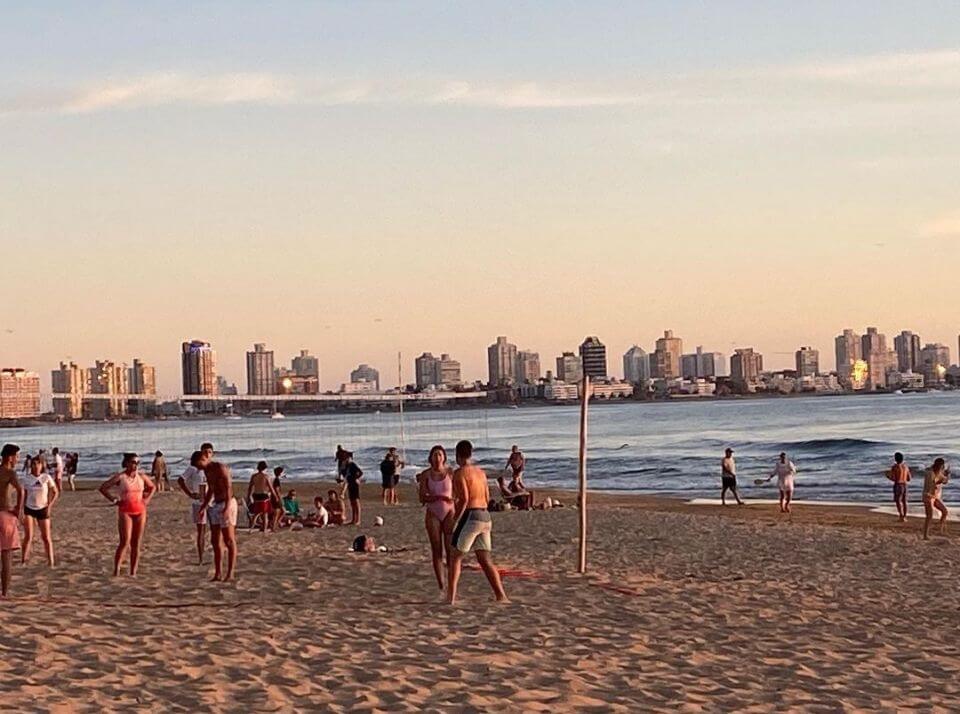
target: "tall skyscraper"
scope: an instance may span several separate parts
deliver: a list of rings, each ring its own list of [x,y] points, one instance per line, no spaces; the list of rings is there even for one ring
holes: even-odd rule
[[[452,359],[450,355],[446,353],[442,353],[438,365],[439,375],[439,385],[447,387],[455,387],[462,384],[461,365],[459,361]]]
[[[796,369],[798,377],[810,377],[815,376],[820,372],[819,363],[819,351],[808,346],[805,346],[796,351],[795,356]]]
[[[37,373],[18,368],[5,368],[0,371],[0,419],[27,419],[40,417],[40,379]]]
[[[254,350],[246,352],[247,395],[271,395],[276,393],[276,381],[274,371],[274,354],[272,350],[267,350],[265,344],[259,343],[254,345]]]
[[[596,336],[587,336],[579,348],[579,352],[581,359],[583,372],[593,379],[606,379],[608,375],[607,368],[606,348]]]
[[[650,377],[650,372],[649,355],[640,347],[634,344],[623,356],[623,371],[625,381],[635,384],[645,384]]]
[[[583,375],[582,361],[579,356],[571,352],[564,352],[562,355],[556,358],[556,376],[558,380],[571,384],[576,384],[582,381]]]
[[[539,354],[536,352],[522,350],[517,353],[515,376],[518,383],[523,384],[536,384],[540,378],[541,374],[541,370]]]
[[[897,358],[897,370],[902,373],[913,372],[919,372],[920,361],[921,341],[920,336],[910,331],[904,331],[894,338],[894,346]]]
[[[676,379],[682,377],[682,354],[683,346],[682,339],[674,337],[673,331],[665,331],[663,337],[657,340],[651,363],[652,377],[659,379]]]
[[[111,398],[87,399],[88,406],[85,412],[93,419],[104,419],[122,417],[128,413],[128,404],[123,395],[129,394],[129,374],[126,365],[118,364],[109,360],[97,360],[94,367],[89,369],[88,382],[89,386],[88,395],[107,395]]]
[[[836,370],[841,381],[849,383],[853,374],[855,364],[862,359],[862,348],[860,336],[850,329],[846,329],[835,340]]]
[[[727,358],[723,353],[717,352],[704,352],[702,347],[698,346],[696,352],[699,362],[699,368],[698,377],[707,379],[728,376]]]
[[[292,370],[296,376],[305,377],[313,377],[319,380],[320,374],[320,369],[319,360],[316,356],[310,355],[308,350],[301,349],[299,355],[293,358],[291,362],[291,366]]]
[[[439,366],[440,360],[429,352],[425,352],[415,359],[415,380],[417,388],[421,390],[439,386]]]
[[[67,419],[81,419],[83,415],[83,396],[88,389],[88,372],[73,362],[68,363],[60,362],[59,368],[51,372],[52,391],[56,394],[68,395],[61,397],[54,397],[53,402],[54,413],[58,416]]]
[[[924,345],[920,354],[920,371],[924,377],[924,381],[927,386],[936,386],[944,383],[947,370],[951,363],[950,358],[950,349],[945,345],[938,343]]]
[[[886,336],[878,332],[877,328],[868,326],[866,334],[861,337],[861,354],[868,367],[868,385],[870,389],[881,389],[886,387],[886,373],[889,367],[888,360],[888,351],[886,343]]]
[[[509,343],[505,336],[498,336],[496,342],[488,347],[488,377],[489,383],[492,387],[513,385],[516,381],[516,367],[517,349],[516,345]]]
[[[156,396],[156,376],[154,367],[143,363],[140,359],[135,358],[128,374],[129,394]],[[146,415],[154,400],[136,399],[131,399],[129,403],[129,409],[142,416]]]
[[[731,377],[732,381],[738,384],[747,386],[755,384],[759,382],[760,375],[763,369],[763,360],[762,355],[758,353],[752,348],[736,349],[734,354],[731,358]]]
[[[218,391],[218,384],[216,370],[216,354],[209,343],[196,340],[182,343],[182,371],[183,391],[184,395],[216,395]]]
[[[352,383],[366,382],[374,385],[375,391],[380,391],[380,375],[379,371],[365,363],[363,363],[350,373],[350,379]]]

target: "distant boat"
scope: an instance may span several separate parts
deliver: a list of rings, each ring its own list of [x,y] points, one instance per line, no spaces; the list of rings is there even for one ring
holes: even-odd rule
[[[272,419],[276,420],[281,419],[285,419],[285,415],[281,412],[277,411],[273,413],[272,413],[270,417]]]
[[[242,420],[243,417],[241,415],[233,414],[229,414],[224,417],[226,421],[227,420],[234,421]]]

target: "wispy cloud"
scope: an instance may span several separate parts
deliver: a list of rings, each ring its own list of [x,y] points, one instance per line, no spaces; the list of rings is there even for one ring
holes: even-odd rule
[[[400,78],[375,80],[322,78],[308,75],[241,72],[203,75],[178,72],[161,72],[53,90],[0,93],[0,115],[37,113],[82,114],[168,106],[273,105],[318,105],[393,104],[435,106],[466,106],[521,110],[635,107],[687,107],[705,104],[728,105],[740,104],[782,106],[788,103],[815,106],[818,102],[901,101],[910,104],[928,99],[942,101],[945,90],[960,89],[960,48],[931,51],[886,54],[789,64],[760,68],[739,68],[678,75],[637,76],[616,81],[565,83],[545,81],[507,82],[448,79]]]

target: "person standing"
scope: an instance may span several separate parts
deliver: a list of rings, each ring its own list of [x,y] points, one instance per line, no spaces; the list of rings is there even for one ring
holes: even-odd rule
[[[251,530],[259,520],[261,533],[265,531],[268,526],[272,532],[276,529],[273,514],[274,508],[273,504],[280,501],[280,494],[271,482],[267,473],[268,465],[265,461],[260,461],[257,465],[257,469],[251,476],[248,486],[246,500],[251,506],[252,519]]]
[[[141,546],[147,520],[147,509],[156,487],[152,480],[139,469],[140,458],[134,453],[123,454],[122,470],[111,477],[100,486],[99,491],[104,497],[118,507],[119,543],[115,553],[113,576],[119,576],[122,558],[129,547],[130,553],[130,576],[136,576],[138,568]]]
[[[196,545],[199,565],[203,565],[203,556],[205,545],[204,539],[207,520],[205,510],[202,505],[206,490],[206,481],[203,469],[206,461],[202,451],[195,451],[191,456],[190,463],[177,481],[179,487],[191,500],[190,521],[196,526]]]
[[[400,471],[404,465],[396,451],[396,447],[390,447],[383,460],[380,465],[380,469],[382,478],[383,500],[383,505],[399,505],[399,501],[397,491],[397,487],[399,483],[399,475]]]
[[[511,473],[511,478],[521,480],[525,470],[525,456],[517,445],[513,445],[506,464],[505,470],[509,469]]]
[[[454,520],[457,524],[452,536],[452,547],[448,568],[447,599],[449,604],[455,604],[463,557],[473,549],[479,565],[486,577],[497,601],[506,603],[507,599],[499,573],[491,557],[492,545],[492,521],[488,510],[489,492],[486,473],[472,462],[473,447],[469,441],[463,440],[456,445],[456,460],[459,468],[453,473]]]
[[[791,503],[794,491],[794,478],[796,474],[796,469],[794,464],[788,460],[786,452],[781,452],[773,471],[766,480],[770,481],[775,475],[778,479],[779,499],[779,507],[781,513],[789,513],[791,510]]]
[[[737,480],[736,465],[734,457],[734,450],[731,448],[727,448],[721,463],[721,479],[722,483],[721,494],[721,504],[726,506],[726,491],[731,491],[738,505],[743,505],[743,501],[740,499],[737,488]]]
[[[61,455],[58,447],[54,447],[52,450],[53,466],[54,473],[53,477],[58,491],[62,491],[62,483],[64,472],[64,460],[62,455]]]
[[[208,512],[215,571],[212,580],[226,582],[233,579],[238,555],[235,529],[237,524],[238,510],[237,502],[233,494],[233,487],[230,469],[224,464],[217,462],[210,462],[205,468],[208,489],[203,502],[203,508],[209,507]],[[222,573],[222,551],[225,547],[227,554],[226,573]]]
[[[908,484],[912,477],[912,473],[908,466],[904,463],[904,455],[900,452],[896,452],[894,456],[894,464],[887,473],[887,477],[893,484],[893,495],[900,522],[905,522],[907,515],[907,500]]]
[[[68,453],[65,463],[65,471],[71,492],[76,490],[75,478],[76,479],[79,455],[76,451],[72,453]]]
[[[932,520],[934,507],[940,512],[939,529],[941,534],[945,534],[948,511],[942,500],[942,488],[949,480],[950,472],[943,458],[937,458],[931,467],[926,471],[924,483],[923,500],[925,511],[925,520],[923,530],[923,540],[929,540],[929,528]]]
[[[452,469],[448,464],[446,450],[440,445],[436,445],[431,450],[428,457],[429,467],[418,475],[419,493],[420,502],[426,506],[425,525],[431,548],[433,568],[440,591],[444,592],[444,553],[449,561],[454,520],[452,515],[454,511]]]
[[[347,493],[351,509],[351,520],[349,525],[360,525],[361,516],[360,495],[360,486],[363,476],[363,472],[359,467],[352,459],[352,452],[346,452],[346,464],[344,469],[344,473],[347,489]]]
[[[169,484],[167,466],[163,453],[158,449],[155,453],[151,468],[151,477],[157,486],[158,493],[169,490]]]
[[[39,530],[44,546],[48,564],[52,568],[55,564],[50,518],[53,506],[60,494],[55,482],[41,460],[35,460],[32,465],[31,474],[21,478],[21,484],[24,488],[26,500],[24,509],[23,524],[24,531],[21,546],[21,564],[27,564],[35,526]]]
[[[19,457],[19,447],[13,444],[5,444],[0,451],[0,595],[4,598],[8,597],[11,580],[12,564],[12,551],[19,546],[18,522],[22,520],[25,506],[25,492],[19,481],[16,470]],[[11,492],[16,494],[14,499]]]

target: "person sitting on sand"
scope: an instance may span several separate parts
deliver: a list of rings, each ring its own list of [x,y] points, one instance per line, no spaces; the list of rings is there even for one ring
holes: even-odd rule
[[[773,471],[765,481],[770,481],[775,475],[778,479],[779,499],[779,507],[781,513],[789,513],[791,510],[791,503],[794,491],[794,478],[796,474],[796,469],[793,463],[787,459],[787,453],[781,452]]]
[[[328,490],[327,499],[324,505],[329,515],[329,525],[343,525],[345,521],[344,508],[344,503],[338,492],[333,489]]]
[[[893,484],[893,495],[900,522],[905,522],[907,515],[907,496],[908,484],[912,476],[911,470],[904,462],[904,455],[900,452],[896,452],[894,456],[895,463],[887,473],[887,477]]]
[[[329,521],[329,513],[325,507],[322,496],[318,495],[314,498],[314,511],[303,518],[302,522],[305,527],[312,527],[321,528],[326,526]]]
[[[300,505],[295,490],[291,489],[282,500],[283,506],[283,524],[286,526],[301,521]]]
[[[737,480],[736,465],[734,457],[734,450],[728,447],[725,451],[725,456],[722,460],[721,465],[721,478],[722,482],[721,497],[721,504],[726,506],[726,491],[731,491],[738,505],[743,505],[743,501],[740,499],[737,488]]]
[[[506,483],[503,475],[499,476],[497,481],[501,496],[504,502],[510,504],[511,507],[520,510],[532,510],[534,503],[534,494],[526,489],[522,479],[522,474],[514,474],[509,484]]]
[[[925,520],[923,530],[923,540],[929,540],[929,529],[933,516],[934,507],[941,513],[939,530],[942,535],[946,532],[946,523],[948,511],[942,501],[942,486],[949,481],[950,472],[943,458],[937,458],[930,469],[926,471],[924,483],[923,498],[925,513]]]

